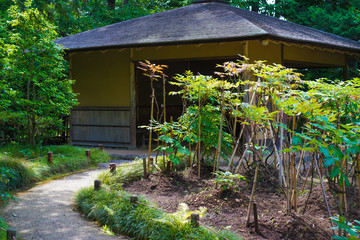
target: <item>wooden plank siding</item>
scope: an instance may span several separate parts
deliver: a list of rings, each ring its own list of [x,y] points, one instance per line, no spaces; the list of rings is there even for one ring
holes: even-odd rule
[[[105,146],[122,147],[128,147],[130,144],[130,133],[131,113],[130,108],[124,107],[79,107],[72,110],[72,127],[71,125],[72,144],[79,145],[96,145],[100,143]]]

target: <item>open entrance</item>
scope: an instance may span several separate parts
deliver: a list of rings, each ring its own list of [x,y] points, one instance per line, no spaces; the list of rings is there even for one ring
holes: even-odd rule
[[[222,64],[227,61],[234,60],[236,59],[212,59],[210,60],[173,60],[151,61],[151,63],[165,65],[169,66],[163,71],[167,76],[167,83],[165,83],[166,95],[166,120],[170,122],[171,116],[175,122],[183,111],[183,107],[181,97],[177,95],[169,95],[169,92],[180,90],[177,87],[168,83],[170,81],[175,81],[174,78],[177,74],[184,74],[186,70],[191,70],[194,74],[213,75],[215,71],[221,70],[215,66]],[[150,79],[146,76],[144,76],[143,71],[137,68],[138,64],[135,64],[136,102],[136,115],[137,137],[137,145],[144,145],[147,138],[148,130],[140,129],[137,127],[149,124],[151,109],[151,92]],[[161,80],[154,83],[156,102],[154,108],[154,119],[163,121],[163,84]]]

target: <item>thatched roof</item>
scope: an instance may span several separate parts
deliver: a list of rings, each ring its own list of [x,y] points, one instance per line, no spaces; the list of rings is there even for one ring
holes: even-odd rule
[[[207,1],[203,0],[196,4],[121,22],[55,40],[65,48],[71,50],[103,49],[113,47],[139,47],[143,46],[177,44],[229,41],[249,39],[262,39],[266,38],[304,44],[310,44],[360,53],[360,43],[335,35],[318,30],[268,16],[238,8],[216,1]]]

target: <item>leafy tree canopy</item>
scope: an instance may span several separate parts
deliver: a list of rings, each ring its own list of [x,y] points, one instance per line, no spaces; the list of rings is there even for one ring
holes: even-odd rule
[[[0,36],[2,36],[0,48],[1,59],[0,78],[1,83],[0,94],[0,123],[3,129],[11,130],[11,126],[17,126],[13,130],[18,140],[26,140],[32,144],[38,143],[49,131],[60,130],[61,126],[60,116],[69,114],[70,108],[76,103],[75,96],[71,88],[73,81],[66,79],[67,68],[63,50],[52,41],[58,37],[55,26],[47,21],[43,15],[36,9],[32,7],[32,1],[29,0],[24,3],[24,9],[22,10],[16,5],[12,5],[8,10],[6,23],[2,22],[3,27]]]
[[[323,0],[276,0],[275,9],[276,14],[281,16],[290,21],[318,29],[355,40],[360,40],[360,0],[339,0],[335,1]]]

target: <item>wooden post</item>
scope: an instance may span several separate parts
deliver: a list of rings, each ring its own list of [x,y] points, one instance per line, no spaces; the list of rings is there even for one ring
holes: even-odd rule
[[[114,173],[116,170],[116,164],[114,163],[110,163],[109,166],[110,172]]]
[[[18,231],[14,228],[9,227],[7,230],[7,240],[12,240],[16,239],[16,231]]]
[[[133,203],[137,203],[138,199],[138,196],[134,195],[132,196],[130,196],[130,202]]]
[[[49,151],[47,154],[47,157],[48,163],[52,164],[53,162],[53,153]]]
[[[144,174],[144,178],[147,178],[148,177],[147,168],[146,158],[143,158],[143,164]]]
[[[254,221],[255,229],[256,233],[260,234],[259,233],[258,218],[257,207],[257,203],[255,202],[253,202],[253,207],[254,217]]]
[[[86,150],[86,154],[85,152],[87,158],[90,159],[91,157],[90,150]]]
[[[199,228],[199,214],[197,213],[192,213],[191,216],[191,224],[193,228]]]
[[[94,190],[96,191],[100,190],[101,186],[101,180],[95,180],[94,183]]]
[[[99,150],[103,151],[103,145],[101,144],[98,145],[99,149]]]

